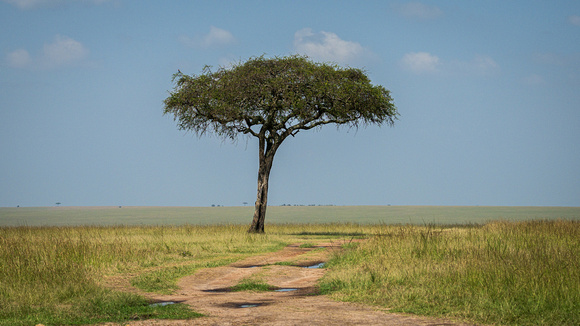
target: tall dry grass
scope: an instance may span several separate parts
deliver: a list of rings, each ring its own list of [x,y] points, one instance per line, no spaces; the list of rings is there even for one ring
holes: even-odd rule
[[[324,292],[330,293],[337,299],[367,303],[387,307],[393,311],[465,319],[487,324],[518,325],[580,325],[580,223],[572,221],[533,221],[529,222],[495,222],[480,226],[459,227],[415,226],[385,226],[381,233],[347,252],[334,258],[329,265],[330,269],[321,286]]]
[[[166,265],[180,265],[184,266],[222,259],[230,260],[250,254],[280,249],[284,244],[281,240],[249,235],[241,227],[231,226],[197,227],[183,226],[177,227],[20,227],[0,228],[0,325],[32,324],[53,320],[54,324],[65,323],[86,322],[97,316],[110,314],[112,318],[126,318],[115,317],[117,306],[137,305],[139,309],[146,304],[145,300],[129,294],[112,291],[103,286],[103,280],[106,276],[130,273],[140,273],[149,269],[162,269]]]
[[[166,293],[173,291],[178,278],[195,272],[198,268],[223,265],[254,254],[279,250],[289,243],[313,239],[334,238],[367,232],[369,228],[364,229],[354,225],[272,225],[266,235],[247,234],[246,226],[234,225],[202,226],[177,226],[47,227],[0,227],[0,325],[71,324],[85,324],[106,321],[121,321],[138,316],[142,318],[159,318],[159,312],[146,308],[147,302],[141,297],[108,289],[103,281],[111,276],[138,275],[131,280],[134,285],[146,290]],[[176,316],[182,319],[196,314],[181,313]],[[133,307],[121,315],[117,312],[128,307]]]
[[[149,309],[145,298],[108,289],[102,281],[111,276],[137,275],[131,282],[147,291],[171,292],[178,278],[195,272],[198,268],[224,264],[255,254],[278,250],[290,243],[313,243],[338,239],[347,240],[373,235],[361,244],[350,243],[348,250],[332,259],[321,289],[339,299],[376,304],[398,311],[465,319],[492,324],[535,325],[543,324],[564,325],[580,325],[580,222],[566,221],[536,221],[532,222],[496,222],[478,226],[402,226],[343,224],[270,225],[266,235],[246,234],[246,226],[232,225],[211,226],[75,227],[0,227],[0,325],[33,325],[86,324],[142,318],[190,318],[196,315],[190,311],[166,312]]]

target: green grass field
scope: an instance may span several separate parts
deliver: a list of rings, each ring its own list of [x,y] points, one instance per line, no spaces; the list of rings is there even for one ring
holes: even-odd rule
[[[484,225],[453,227],[427,226],[385,226],[381,233],[327,262],[328,271],[321,283],[322,292],[329,294],[338,300],[370,304],[388,308],[392,311],[459,319],[489,325],[580,325],[580,223],[576,221],[530,221],[526,222],[491,222]]]
[[[580,207],[501,207],[479,206],[291,206],[270,206],[267,213],[266,224],[309,223],[408,224],[424,225],[429,224],[459,224],[482,223],[494,220],[519,221],[540,219],[549,220],[561,219],[572,220],[580,220]],[[0,208],[0,226],[69,226],[92,225],[185,225],[250,224],[254,207],[245,207],[79,207],[42,207]]]
[[[0,208],[0,326],[27,325],[79,325],[139,319],[184,319],[200,317],[185,305],[151,306],[143,297],[110,289],[111,280],[120,278],[145,291],[163,293],[175,292],[177,280],[201,268],[225,265],[252,255],[279,250],[289,243],[300,243],[306,248],[331,239],[366,238],[362,244],[353,243],[329,262],[327,274],[321,284],[321,290],[337,299],[376,305],[401,312],[456,318],[473,322],[507,325],[579,325],[580,319],[580,208],[552,207],[441,207],[419,206],[308,206],[304,207],[270,207],[266,221],[266,234],[246,234],[253,207],[186,208],[182,207],[102,207]]]
[[[282,225],[272,226],[268,234],[247,234],[245,225],[200,226],[111,226],[41,227],[0,227],[0,326],[35,325],[41,323],[45,325],[82,325],[143,319],[186,319],[200,316],[185,305],[151,306],[144,298],[133,294],[113,290],[109,285],[116,279],[124,279],[146,292],[171,293],[177,289],[176,281],[181,277],[192,274],[200,268],[223,266],[252,255],[280,250],[290,243],[312,243],[359,234],[373,234],[376,227],[351,224],[309,225]]]

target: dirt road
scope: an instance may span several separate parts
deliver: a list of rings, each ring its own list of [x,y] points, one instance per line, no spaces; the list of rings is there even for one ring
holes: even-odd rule
[[[227,266],[200,270],[193,275],[181,279],[178,284],[180,288],[174,295],[163,295],[145,294],[152,300],[158,302],[178,302],[190,305],[194,311],[202,313],[207,317],[181,321],[159,320],[136,321],[127,324],[133,326],[223,325],[368,325],[466,325],[443,320],[390,313],[368,306],[334,301],[323,295],[316,295],[316,283],[325,273],[324,268],[304,268],[326,261],[333,250],[339,250],[340,243],[318,244],[326,250],[314,250],[317,248],[301,248],[297,245],[291,245],[278,252],[251,257]],[[237,292],[228,291],[230,287],[237,285],[240,281],[249,278],[259,279],[283,291],[251,292],[247,291]],[[272,265],[281,262],[286,262],[293,265]]]

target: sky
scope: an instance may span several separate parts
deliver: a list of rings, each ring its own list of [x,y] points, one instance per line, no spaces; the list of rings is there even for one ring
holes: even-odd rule
[[[233,143],[211,135],[201,137],[178,129],[172,117],[163,115],[163,101],[173,88],[172,75],[178,71],[192,75],[201,73],[205,65],[224,68],[257,56],[307,55],[312,60],[365,69],[372,82],[390,90],[400,115],[394,126],[370,126],[356,130],[328,125],[320,130],[303,131],[283,143],[275,157],[269,188],[269,205],[471,205],[494,206],[580,206],[580,1],[493,0],[485,1],[251,1],[49,0],[0,0],[0,207],[51,206],[170,206],[253,205],[256,199],[258,148],[256,138],[241,138]]]

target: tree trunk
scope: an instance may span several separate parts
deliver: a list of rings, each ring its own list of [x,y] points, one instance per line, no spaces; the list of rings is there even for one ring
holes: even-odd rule
[[[255,210],[252,223],[250,229],[247,231],[250,233],[264,233],[264,227],[267,205],[268,187],[269,177],[271,166],[269,167],[266,166],[262,168],[262,162],[260,168],[258,178],[257,199],[255,203]]]
[[[257,198],[255,204],[255,210],[252,223],[248,231],[250,233],[264,233],[264,226],[267,206],[268,188],[269,177],[275,153],[284,138],[276,140],[272,138],[266,137],[266,129],[264,129],[260,132],[259,143],[259,165],[257,191]]]

